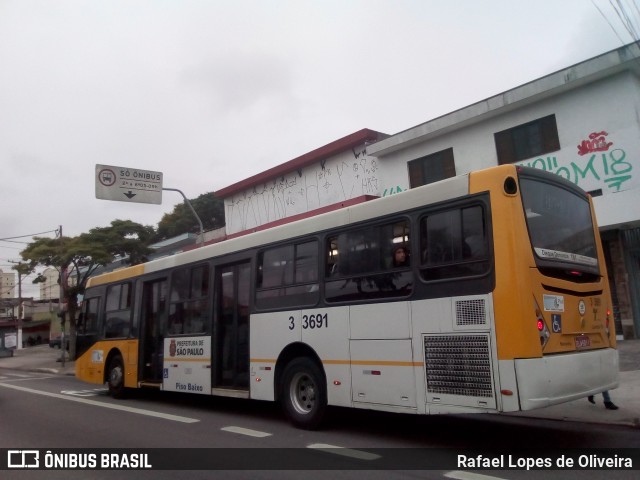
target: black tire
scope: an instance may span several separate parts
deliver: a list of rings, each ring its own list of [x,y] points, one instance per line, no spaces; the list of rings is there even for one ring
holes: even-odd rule
[[[293,360],[285,367],[280,394],[280,400],[285,413],[293,425],[299,428],[310,430],[318,428],[323,420],[327,407],[327,395],[325,378],[317,363],[307,358],[300,357]]]
[[[109,364],[107,375],[107,382],[110,395],[114,398],[124,398],[125,394],[125,387],[124,383],[125,375],[124,363],[121,355],[117,354],[112,358]]]

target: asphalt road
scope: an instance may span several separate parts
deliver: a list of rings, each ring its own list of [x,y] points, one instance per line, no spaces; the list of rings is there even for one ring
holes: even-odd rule
[[[126,400],[115,400],[106,395],[105,390],[79,382],[74,377],[0,369],[0,448],[13,449],[97,449],[120,448],[136,450],[147,448],[211,449],[207,455],[227,455],[218,459],[222,465],[233,457],[224,448],[240,449],[247,456],[241,469],[222,472],[218,470],[181,472],[180,476],[191,478],[300,478],[300,472],[288,469],[299,464],[325,468],[331,471],[306,470],[305,478],[365,478],[372,480],[393,478],[470,479],[469,470],[452,468],[416,471],[382,470],[378,467],[397,452],[413,449],[445,449],[449,452],[465,453],[472,449],[479,450],[485,455],[501,455],[520,449],[543,448],[547,450],[608,448],[640,450],[640,429],[620,426],[510,417],[496,415],[422,416],[398,415],[359,410],[333,409],[325,429],[311,432],[295,429],[286,422],[277,405],[262,402],[138,390]],[[547,478],[554,479],[637,479],[637,471],[500,470],[480,472],[489,479]],[[67,471],[0,471],[2,478],[81,478],[123,478],[124,471]],[[175,479],[176,472],[156,470],[129,472],[128,478]],[[286,466],[277,470],[267,470],[270,453],[276,465]],[[323,451],[327,446],[342,447]]]

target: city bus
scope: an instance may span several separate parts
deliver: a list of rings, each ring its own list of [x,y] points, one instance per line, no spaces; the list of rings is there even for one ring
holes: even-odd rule
[[[106,384],[114,398],[138,388],[279,402],[288,418],[297,428],[318,428],[329,405],[417,414],[521,412],[570,401],[618,387],[618,356],[606,268],[591,197],[562,177],[531,168],[505,165],[465,174],[399,193],[233,238],[89,279],[78,324],[76,377],[89,383]]]

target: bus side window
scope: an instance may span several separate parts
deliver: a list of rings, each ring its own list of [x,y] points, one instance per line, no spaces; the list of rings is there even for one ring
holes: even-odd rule
[[[85,335],[94,334],[98,332],[98,311],[100,298],[96,297],[94,298],[84,299],[84,307],[78,325],[78,334]]]
[[[307,242],[278,246],[261,252],[258,256],[257,269],[256,304],[257,308],[276,308],[296,306],[308,306],[315,305],[319,298],[318,269],[318,242],[315,240]]]
[[[412,292],[413,274],[410,269],[409,232],[409,223],[405,218],[397,221],[378,225],[374,225],[343,231],[327,238],[326,244],[325,287],[325,297],[328,302],[346,302],[409,296]],[[403,259],[395,261],[396,252],[402,248]]]
[[[115,338],[128,337],[130,330],[132,289],[131,284],[127,282],[122,284],[112,285],[107,288],[106,306],[105,329],[104,334],[105,338]]]
[[[420,221],[421,275],[424,280],[428,281],[458,278],[468,276],[480,275],[488,272],[489,267],[488,248],[484,210],[479,204],[469,207],[459,208],[438,212],[424,216]]]
[[[207,312],[209,289],[209,266],[205,264],[189,268],[185,268],[174,271],[171,277],[171,288],[168,327],[168,335],[204,333],[208,324],[209,316]]]

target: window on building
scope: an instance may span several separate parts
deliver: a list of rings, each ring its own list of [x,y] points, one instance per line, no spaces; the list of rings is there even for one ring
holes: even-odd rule
[[[559,150],[560,146],[555,115],[550,115],[531,122],[526,123],[494,134],[497,154],[499,164],[507,164],[516,162],[548,153]]]
[[[284,245],[266,250],[260,253],[258,259],[258,267],[256,305],[260,308],[273,308],[287,306],[303,306],[316,304],[319,298],[318,269],[318,242],[315,241]]]
[[[205,264],[192,267],[183,268],[173,271],[171,278],[171,286],[168,330],[170,335],[205,333],[209,318],[208,307],[209,285],[209,265]]]
[[[105,331],[105,338],[115,338],[128,337],[130,329],[132,291],[130,282],[108,286],[106,300]]]
[[[410,188],[414,188],[455,176],[455,166],[453,152],[453,147],[443,150],[412,161],[408,162]]]

